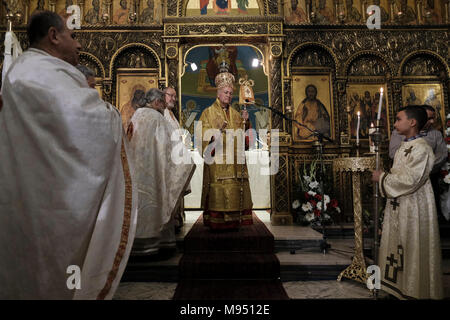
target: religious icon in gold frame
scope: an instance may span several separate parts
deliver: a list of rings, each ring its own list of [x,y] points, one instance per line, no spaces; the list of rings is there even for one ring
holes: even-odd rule
[[[294,106],[293,118],[297,121],[305,125],[312,130],[316,130],[322,133],[327,137],[334,139],[334,128],[332,124],[334,123],[332,91],[331,78],[329,73],[318,75],[301,75],[297,74],[292,77],[292,89],[293,95],[292,99]],[[299,141],[312,141],[316,139],[309,130],[294,123],[293,122],[292,131],[294,142]]]
[[[163,8],[163,4],[162,4],[161,0],[138,0],[140,1],[140,5],[141,11],[139,15],[139,23],[148,25],[149,24],[161,24]]]
[[[133,5],[130,0],[113,0],[112,3],[112,11],[113,9],[112,20],[113,24],[121,25],[125,25],[130,24],[130,21],[128,20],[130,12],[132,12],[129,7]]]
[[[152,88],[158,88],[158,71],[155,69],[140,69],[138,73],[137,71],[132,69],[118,69],[116,79],[116,105],[122,116],[122,122],[125,130],[138,105],[142,104],[146,92]]]
[[[101,13],[100,0],[89,0],[84,3],[84,14],[82,24],[99,24],[101,21]]]
[[[369,139],[369,130],[372,125],[375,126],[378,113],[380,94],[380,88],[383,88],[382,106],[380,120],[380,130],[384,137],[390,137],[390,125],[388,113],[388,97],[386,84],[361,84],[349,84],[346,90],[346,98],[347,104],[346,109],[348,113],[348,119],[350,139],[356,139],[357,119],[357,112],[360,111],[360,128],[359,135],[360,139]]]
[[[436,129],[442,132],[445,127],[446,116],[445,114],[444,99],[443,95],[442,84],[438,83],[431,83],[427,84],[407,84],[402,87],[402,102],[403,106],[412,105],[422,105],[424,104],[432,106],[436,112],[436,120],[434,125],[435,129]]]

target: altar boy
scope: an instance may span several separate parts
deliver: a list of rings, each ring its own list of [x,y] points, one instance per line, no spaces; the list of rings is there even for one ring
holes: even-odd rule
[[[398,132],[406,137],[395,154],[393,166],[389,172],[373,171],[372,181],[379,182],[380,194],[386,198],[386,202],[379,255],[379,264],[381,271],[381,281],[382,289],[400,299],[443,299],[443,292],[440,239],[433,191],[429,177],[435,158],[432,149],[419,133],[427,121],[427,114],[424,108],[417,106],[409,106],[398,110],[394,127]]]

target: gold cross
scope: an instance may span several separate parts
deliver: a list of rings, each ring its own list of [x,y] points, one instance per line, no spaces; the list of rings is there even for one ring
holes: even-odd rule
[[[405,154],[406,157],[410,152],[411,154],[411,152],[413,148],[413,146],[408,147],[410,148],[404,150]]]

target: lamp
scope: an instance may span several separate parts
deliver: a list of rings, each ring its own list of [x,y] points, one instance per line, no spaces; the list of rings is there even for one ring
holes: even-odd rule
[[[260,63],[259,59],[255,58],[252,60],[252,67],[257,67]]]
[[[187,62],[190,66],[192,70],[192,71],[196,71],[198,68],[196,64],[197,63],[186,61],[186,64]]]

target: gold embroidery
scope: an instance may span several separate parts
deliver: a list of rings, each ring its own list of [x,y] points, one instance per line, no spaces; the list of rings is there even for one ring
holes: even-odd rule
[[[119,246],[116,253],[112,268],[109,273],[105,285],[97,297],[97,300],[103,300],[109,292],[111,288],[113,282],[117,275],[119,267],[124,255],[128,241],[128,237],[129,233],[131,218],[132,198],[132,194],[131,177],[126,154],[124,147],[123,139],[122,141],[121,150],[121,157],[124,175],[125,185],[125,196],[124,213],[124,217],[122,227],[121,238]]]

